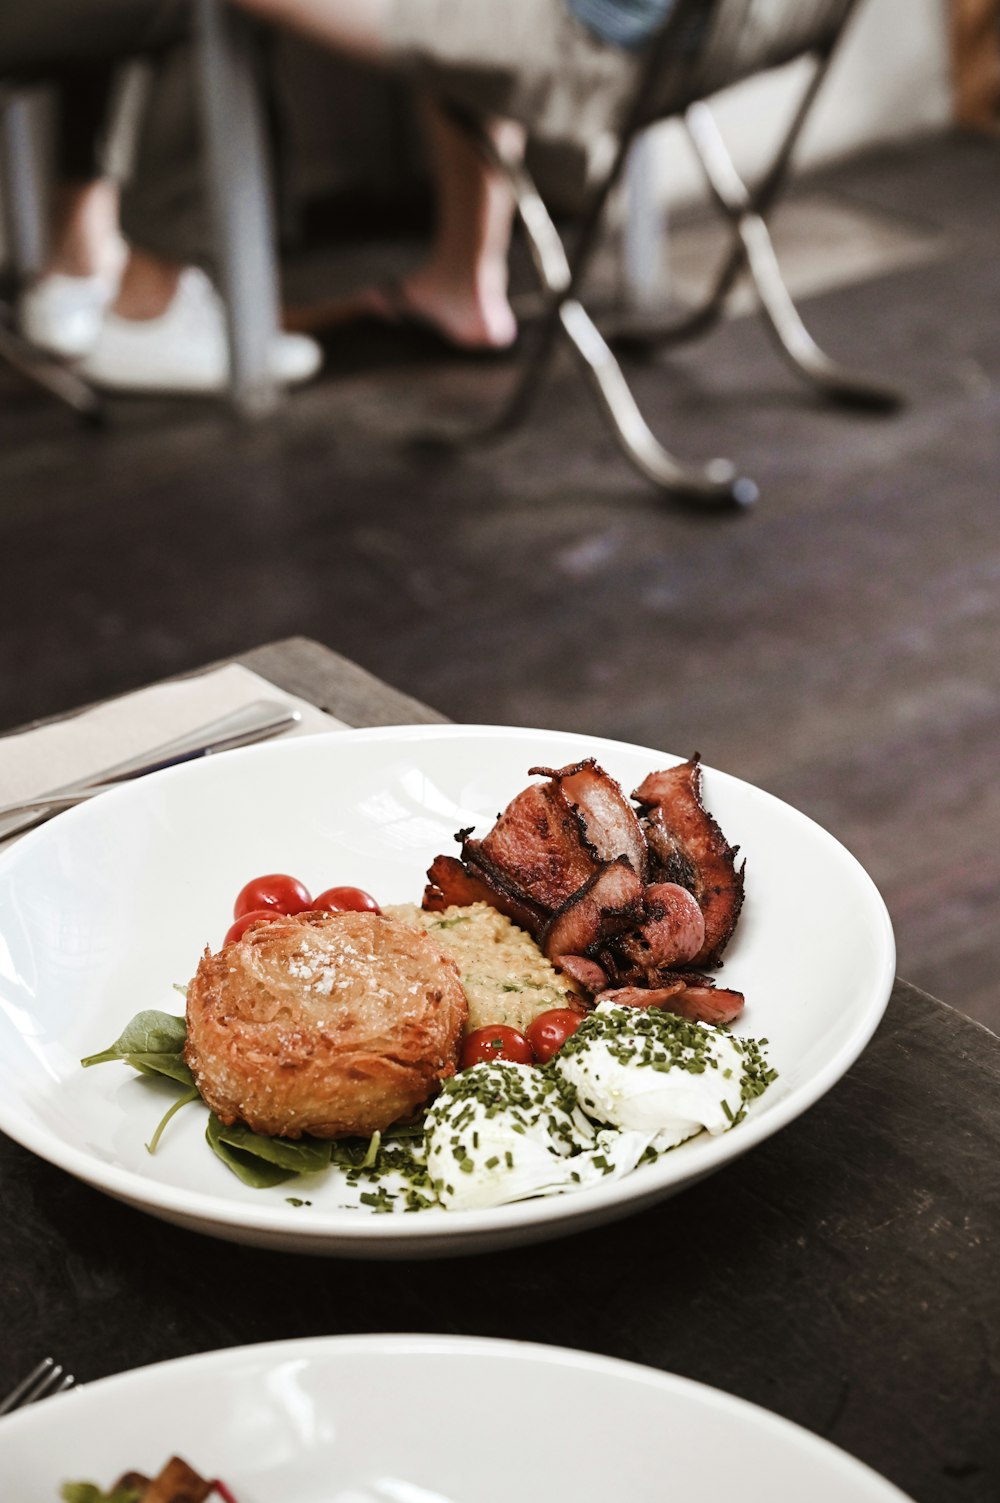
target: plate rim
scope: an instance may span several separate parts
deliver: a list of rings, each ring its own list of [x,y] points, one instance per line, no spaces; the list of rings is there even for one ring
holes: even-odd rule
[[[411,1216],[366,1216],[354,1209],[315,1210],[303,1219],[292,1206],[220,1201],[209,1193],[144,1179],[138,1171],[104,1162],[11,1112],[6,1097],[0,1093],[0,1129],[28,1150],[84,1182],[134,1206],[188,1224],[290,1236],[306,1251],[341,1248],[348,1256],[360,1243],[419,1247],[446,1238],[460,1253],[462,1242],[507,1233],[513,1235],[544,1223],[558,1236],[575,1220],[590,1219],[624,1202],[638,1209],[721,1169],[804,1114],[839,1081],[864,1050],[884,1016],[895,979],[895,944],[889,912],[872,878],[849,849],[814,819],[765,789],[709,764],[702,764],[706,773],[790,814],[849,863],[879,918],[880,964],[867,985],[862,1014],[847,1038],[815,1074],[764,1112],[740,1123],[739,1135],[727,1133],[713,1140],[711,1161],[679,1179],[669,1173],[670,1157],[645,1167],[639,1191],[631,1174],[581,1193],[539,1197],[501,1206],[454,1211],[433,1208]],[[437,722],[337,729],[245,747],[160,770],[101,795],[100,802],[140,797],[139,789],[213,775],[222,760],[261,760],[318,743],[418,741],[537,737],[648,756],[670,765],[687,760],[672,752],[584,732],[479,723]],[[65,811],[0,852],[0,879],[24,850],[51,838],[51,830],[90,819],[96,800]]]
[[[652,1365],[586,1349],[528,1340],[473,1334],[393,1331],[302,1336],[217,1348],[161,1360],[101,1377],[72,1389],[74,1407],[82,1400],[99,1408],[114,1403],[117,1393],[137,1381],[153,1385],[166,1374],[180,1387],[188,1370],[236,1369],[265,1359],[269,1370],[286,1361],[321,1362],[327,1354],[350,1356],[383,1352],[387,1358],[423,1355],[507,1359],[629,1380],[661,1392],[665,1400],[685,1394],[723,1416],[736,1410],[778,1440],[785,1439],[850,1474],[883,1491],[887,1503],[913,1503],[894,1483],[858,1457],[818,1433],[756,1402],[704,1381]],[[53,1412],[48,1405],[30,1405],[0,1418],[0,1461],[5,1438],[20,1430],[44,1429]],[[68,1402],[69,1394],[55,1396]]]

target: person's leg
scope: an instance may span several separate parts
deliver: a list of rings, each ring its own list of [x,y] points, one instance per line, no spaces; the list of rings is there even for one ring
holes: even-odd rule
[[[103,312],[117,285],[125,250],[119,227],[119,189],[114,159],[123,131],[122,62],[168,43],[186,31],[190,14],[186,0],[104,0],[97,6],[81,6],[78,0],[32,0],[32,4],[0,7],[0,76],[57,81],[56,183],[53,194],[48,258],[41,277],[23,293],[17,310],[22,331],[36,343],[66,357],[86,354],[97,336]]]
[[[190,43],[192,8],[188,0],[102,0],[97,6],[81,6],[78,0],[32,0],[31,5],[0,7],[0,75],[60,78],[63,96],[56,156],[61,178],[68,186],[59,196],[52,268],[76,276],[90,275],[109,250],[105,239],[110,223],[116,230],[117,192],[104,169],[108,138],[114,127],[115,82],[124,59],[150,57],[150,92],[132,134],[137,138],[121,199],[122,228],[136,249],[135,264],[126,268],[125,298],[146,308],[168,302],[181,267],[188,261],[206,259],[208,247],[200,172],[200,131]]]
[[[42,277],[21,297],[19,315],[23,331],[38,345],[65,356],[85,356],[97,342],[106,308],[126,319],[155,319],[164,314],[174,298],[186,260],[204,257],[206,237],[197,231],[204,218],[198,160],[199,140],[193,102],[175,85],[189,69],[188,45],[178,44],[150,66],[148,100],[137,100],[136,119],[128,122],[139,148],[127,151],[124,194],[106,164],[109,135],[122,121],[118,88],[122,64],[94,62],[66,72],[59,78],[56,153],[57,182],[54,189],[49,253]],[[157,85],[162,72],[167,84],[166,92]],[[194,243],[192,256],[178,252]]]
[[[505,178],[490,166],[467,134],[429,101],[424,110],[436,199],[435,230],[428,260],[405,279],[402,285],[406,304],[441,330],[459,346],[504,348],[516,338],[516,321],[507,296],[509,248],[514,207],[512,194]],[[496,122],[490,129],[505,153],[517,154],[524,149],[524,130],[512,121]]]
[[[85,354],[97,337],[104,308],[113,299],[114,311],[125,318],[152,319],[164,313],[174,296],[187,257],[177,254],[179,239],[193,240],[196,252],[205,252],[204,238],[190,227],[203,218],[198,167],[199,140],[192,99],[186,98],[182,80],[188,69],[188,47],[179,44],[150,66],[148,97],[139,103],[127,165],[123,212],[119,208],[120,184],[107,169],[105,148],[114,120],[121,63],[93,62],[61,74],[57,94],[56,172],[49,253],[41,280],[23,299],[22,322],[31,325],[37,342],[67,354]],[[165,231],[169,244],[162,250],[164,227],[171,223],[172,214],[187,227]],[[78,331],[84,302],[88,321],[87,335]],[[43,313],[53,327],[40,338]],[[182,58],[179,68],[168,60]],[[132,242],[122,240],[122,227]]]
[[[119,275],[123,250],[118,228],[118,186],[107,174],[102,150],[114,91],[115,65],[97,62],[67,72],[60,79],[56,90],[55,181],[51,203],[49,244],[45,273],[81,278],[104,277],[110,281]]]
[[[210,256],[211,238],[201,164],[201,132],[193,44],[185,38],[151,58],[141,116],[137,128],[133,155],[121,193],[121,225],[130,249],[113,312],[127,319],[154,319],[165,313],[173,298],[183,269],[188,264],[207,265]]]
[[[416,314],[458,346],[477,349],[509,347],[516,335],[515,319],[507,297],[507,261],[513,214],[513,199],[504,177],[489,165],[469,137],[429,100],[424,109],[432,179],[436,196],[436,227],[428,258],[389,296],[376,289],[356,300],[357,307],[386,315]],[[237,0],[245,8],[273,22],[297,30],[338,53],[373,65],[389,66],[394,62],[389,31],[393,0]],[[523,151],[524,130],[513,122],[499,121],[492,127],[508,152]]]
[[[0,73],[42,78],[86,60],[97,63],[148,56],[152,82],[131,174],[121,194],[121,222],[131,248],[115,305],[99,322],[95,341],[71,350],[64,344],[61,353],[84,354],[82,369],[93,381],[115,389],[216,392],[226,388],[229,356],[224,305],[197,262],[207,261],[211,250],[201,169],[200,111],[196,102],[190,0],[102,0],[98,6],[80,6],[80,0],[33,0],[31,5],[0,7]],[[278,334],[271,353],[277,381],[295,382],[313,374],[322,360],[318,346],[302,336]]]
[[[182,38],[150,59],[148,87],[137,136],[134,160],[124,182],[121,199],[121,223],[130,248],[117,296],[82,367],[84,375],[105,389],[140,392],[212,394],[224,391],[229,379],[229,353],[225,307],[204,268],[212,268],[214,242],[204,172],[201,111],[197,83],[197,60],[191,40]],[[318,345],[301,335],[277,333],[271,348],[272,373],[280,384],[293,384],[314,375],[322,360]]]
[[[59,71],[55,91],[54,184],[48,202],[49,221],[45,260],[36,279],[20,293],[17,310],[19,328],[28,340],[53,354],[71,358],[87,352],[96,337],[104,311],[115,289],[126,252],[118,228],[118,187],[106,171],[105,147],[115,90],[115,64],[95,60]]]
[[[121,243],[118,228],[118,185],[108,178],[98,177],[86,181],[70,180],[56,183],[52,190],[49,248],[43,274],[58,274],[80,278],[116,276],[121,264]]]

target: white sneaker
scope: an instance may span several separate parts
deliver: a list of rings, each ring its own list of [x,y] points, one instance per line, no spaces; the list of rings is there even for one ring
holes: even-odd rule
[[[111,312],[104,316],[96,343],[79,367],[81,374],[97,386],[111,391],[177,394],[207,394],[225,391],[229,377],[229,358],[224,304],[206,275],[199,268],[189,267],[182,272],[174,298],[162,316],[147,320],[126,319]],[[284,385],[298,384],[314,375],[322,362],[322,350],[314,340],[301,334],[278,333],[271,348],[271,369],[275,380]]]
[[[104,275],[78,276],[52,273],[39,279],[20,296],[17,306],[17,320],[20,331],[29,342],[50,353],[70,359],[86,355],[93,347],[98,337],[105,312],[115,295],[118,278]]]

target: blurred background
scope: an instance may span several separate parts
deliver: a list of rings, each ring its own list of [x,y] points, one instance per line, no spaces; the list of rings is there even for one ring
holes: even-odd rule
[[[1000,1030],[1000,791],[996,774],[1000,724],[1000,24],[997,0],[865,0],[854,18],[796,153],[792,180],[772,219],[778,255],[810,329],[830,354],[903,390],[906,402],[888,414],[834,406],[803,386],[780,359],[742,281],[707,337],[624,365],[650,425],[685,459],[727,456],[761,488],[755,508],[702,508],[664,496],[626,465],[568,359],[556,360],[531,419],[506,441],[448,456],[413,443],[428,423],[491,412],[512,383],[520,356],[477,362],[392,329],[306,319],[323,344],[323,370],[258,420],[236,417],[223,397],[113,396],[97,429],[0,353],[0,729],[12,728],[290,634],[313,637],[457,720],[560,728],[615,737],[706,760],[791,802],[831,830],[864,864],[885,896],[897,932],[900,974]],[[414,100],[408,90],[277,34],[264,41],[268,130],[275,170],[282,301],[292,320],[415,264],[431,230],[432,207]],[[679,124],[664,124],[643,138],[615,196],[585,293],[597,318],[649,320],[700,295],[729,245]],[[7,213],[0,259],[11,330],[19,296],[43,266],[61,127],[47,80],[2,80],[29,149],[7,153]],[[753,181],[781,137],[805,76],[798,61],[721,93],[715,114],[739,168]],[[558,222],[569,226],[586,192],[582,168],[558,152],[534,149],[530,161]],[[528,338],[539,303],[522,241],[512,251],[513,302]],[[10,214],[15,187],[42,211],[34,228]]]

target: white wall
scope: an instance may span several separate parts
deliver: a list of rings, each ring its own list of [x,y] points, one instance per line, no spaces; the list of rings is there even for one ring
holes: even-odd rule
[[[817,165],[874,144],[902,139],[946,125],[952,113],[946,0],[863,0],[832,66],[800,142],[795,164],[801,166]],[[769,149],[779,141],[811,66],[804,62],[739,85],[716,99],[716,116],[739,169],[751,177],[767,162]],[[655,193],[665,206],[689,202],[704,195],[703,178],[680,126],[672,123],[654,132]]]

